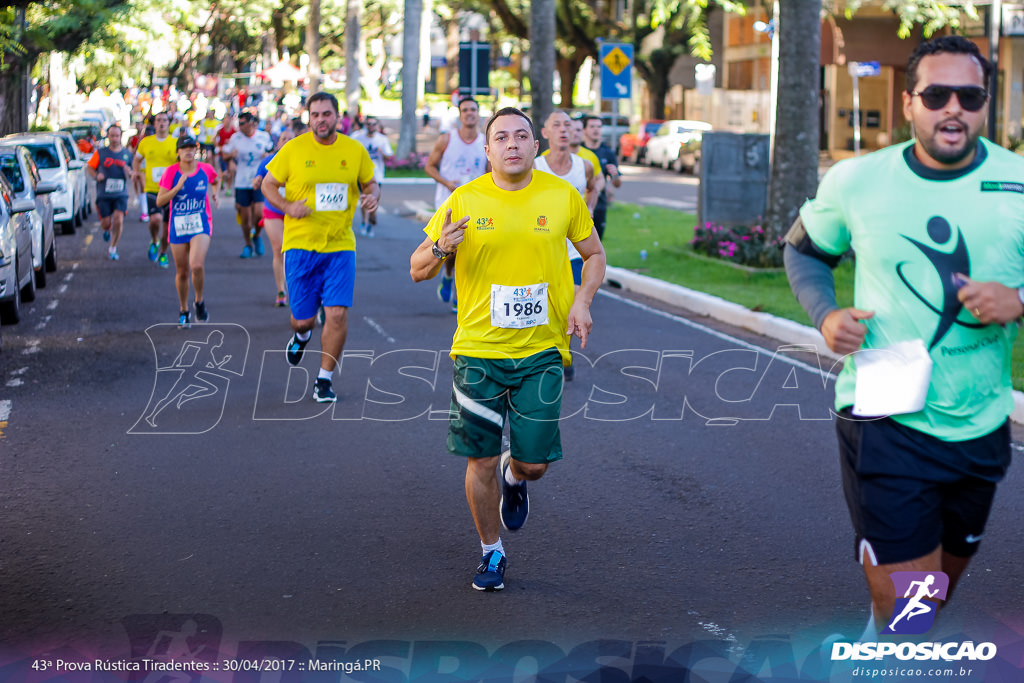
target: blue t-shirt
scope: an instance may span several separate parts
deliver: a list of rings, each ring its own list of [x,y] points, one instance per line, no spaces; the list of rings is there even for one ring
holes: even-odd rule
[[[169,220],[169,233],[172,243],[181,243],[189,241],[193,236],[200,234],[212,234],[212,213],[208,195],[209,186],[218,178],[215,170],[208,164],[199,161],[197,171],[187,178],[184,185],[171,201]],[[165,171],[160,182],[160,187],[170,190],[176,186],[182,174],[179,164],[174,164]]]

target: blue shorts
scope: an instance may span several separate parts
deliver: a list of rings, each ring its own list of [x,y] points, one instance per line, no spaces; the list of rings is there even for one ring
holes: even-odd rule
[[[116,211],[123,214],[127,212],[128,196],[98,196],[95,201],[98,213],[101,218],[108,218]]]
[[[582,280],[583,258],[570,259],[574,285],[579,286],[582,284]]]
[[[246,207],[253,205],[255,203],[263,203],[264,200],[261,191],[252,189],[235,188],[235,201],[239,206]]]
[[[324,253],[298,249],[290,249],[284,252],[285,275],[289,294],[288,300],[293,317],[297,320],[307,320],[316,316],[319,306],[333,306],[352,307],[356,260],[354,251],[343,251]]]

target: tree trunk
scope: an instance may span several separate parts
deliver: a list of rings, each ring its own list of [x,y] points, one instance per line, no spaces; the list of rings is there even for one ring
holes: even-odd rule
[[[321,35],[320,29],[321,21],[321,0],[309,0],[309,16],[306,28],[305,49],[309,58],[308,72],[309,76],[309,92],[313,93],[320,90],[322,80],[320,55]]]
[[[574,107],[573,94],[576,78],[585,59],[578,50],[572,57],[568,58],[560,55],[556,57],[557,67],[561,83],[561,108],[566,109]]]
[[[405,0],[404,5],[403,52],[402,59],[402,115],[399,141],[396,156],[403,160],[416,150],[417,116],[417,100],[422,12],[423,7],[422,0]]]
[[[354,118],[359,107],[362,47],[361,26],[363,9],[362,0],[348,0],[345,30],[346,78],[346,108]]]
[[[26,77],[31,66],[24,55],[5,53],[4,58],[4,65],[0,69],[0,136],[21,132],[25,132],[28,128],[28,109],[27,82]],[[30,60],[34,62],[35,56]]]
[[[816,0],[780,0],[780,14],[776,22],[780,51],[779,74],[773,160],[769,185],[768,209],[764,227],[769,238],[781,237],[796,219],[800,207],[805,200],[815,195],[818,183],[820,71],[820,2]]]
[[[535,126],[538,132],[553,109],[553,75],[555,71],[555,0],[535,0],[531,3],[530,18],[530,54],[531,113]],[[542,139],[542,148],[547,147]]]

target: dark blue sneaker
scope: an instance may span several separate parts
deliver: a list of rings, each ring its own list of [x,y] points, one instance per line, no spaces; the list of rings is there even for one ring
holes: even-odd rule
[[[148,248],[147,255],[150,261],[156,262],[158,257],[158,245],[155,243],[151,243]]]
[[[500,515],[503,527],[510,531],[519,530],[524,524],[529,514],[529,501],[527,491],[527,486],[525,481],[513,486],[508,484],[505,478],[506,472],[510,466],[511,458],[510,451],[505,451],[501,457],[499,473],[501,480],[501,489],[502,493],[500,507]]]
[[[336,395],[332,388],[332,383],[330,379],[322,378],[316,378],[312,396],[313,400],[319,403],[334,403],[337,399]]]
[[[194,302],[195,308],[196,318],[198,322],[208,322],[209,318],[207,309],[206,308],[205,301]]]
[[[252,237],[254,249],[256,256],[264,256],[265,250],[262,239],[258,236]]]
[[[306,346],[310,340],[308,339],[304,341],[299,340],[294,333],[286,347],[286,355],[288,363],[293,366],[297,366],[301,361]]]
[[[483,556],[472,584],[474,589],[488,592],[499,591],[504,588],[503,577],[506,566],[506,558],[499,550],[493,550]]]
[[[437,291],[439,299],[443,302],[450,302],[452,297],[453,277],[448,277],[442,274],[442,279]]]
[[[190,316],[189,311],[182,311],[179,315],[179,319],[178,323],[179,329],[187,329],[191,327]]]
[[[104,230],[103,233],[103,239],[105,242],[109,242],[111,238],[111,234],[109,230]]]
[[[252,246],[246,245],[240,255],[240,258],[244,259],[248,259],[254,257],[254,251]]]

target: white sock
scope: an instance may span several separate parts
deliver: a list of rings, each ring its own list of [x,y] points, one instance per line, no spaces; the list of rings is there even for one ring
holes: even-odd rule
[[[510,467],[505,471],[504,476],[505,481],[510,485],[514,486],[520,484],[521,480],[516,479],[512,472],[512,468],[510,464]]]
[[[482,552],[483,556],[492,551],[495,550],[499,551],[502,555],[506,555],[505,554],[500,536],[498,540],[495,544],[486,544],[481,541]]]
[[[304,333],[295,333],[296,340],[297,339],[304,342],[307,341],[311,338],[312,332],[311,330]]]
[[[333,371],[327,370],[321,368],[318,375],[318,379],[324,379],[331,380],[332,378]]]

